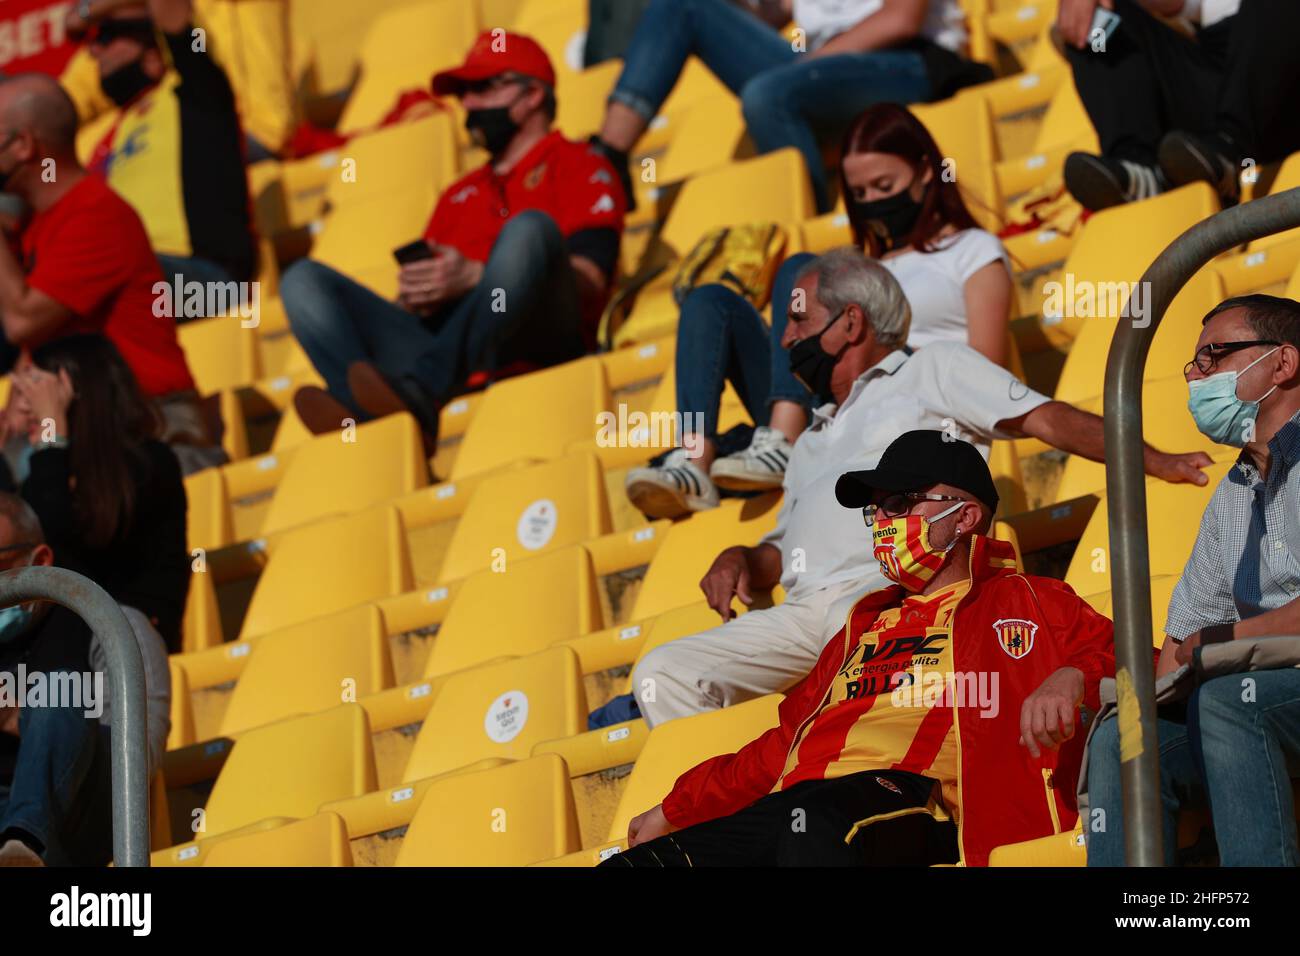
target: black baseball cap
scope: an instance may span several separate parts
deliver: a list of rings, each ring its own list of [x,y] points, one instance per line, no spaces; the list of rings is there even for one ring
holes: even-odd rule
[[[973,444],[934,430],[914,430],[899,436],[884,451],[875,469],[845,473],[836,483],[836,498],[846,508],[866,507],[876,491],[893,492],[913,491],[938,483],[950,485],[966,492],[995,511],[1000,500],[985,459]]]

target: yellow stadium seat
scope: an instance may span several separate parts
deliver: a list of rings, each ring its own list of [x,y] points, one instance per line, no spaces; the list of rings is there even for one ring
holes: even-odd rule
[[[1144,376],[1149,379],[1162,379],[1180,375],[1185,365],[1191,358],[1201,331],[1203,317],[1225,298],[1223,279],[1214,268],[1203,268],[1185,285],[1166,312],[1153,340],[1146,362]],[[1059,400],[1074,403],[1098,397],[1103,393],[1107,360],[1114,335],[1120,321],[1131,321],[1113,313],[1095,316],[1083,321],[1067,355],[1054,395]],[[1118,274],[1112,278],[1118,290],[1113,302],[1123,305],[1128,282],[1137,281]],[[1100,288],[1097,293],[1099,301],[1103,294]],[[1143,307],[1148,304],[1143,292]]]
[[[394,686],[393,669],[382,615],[374,605],[362,605],[340,613],[294,625],[260,637],[238,679],[222,719],[220,735],[228,736],[297,714],[311,714]]]
[[[433,783],[426,791],[404,837],[396,862],[396,866],[521,866],[580,850],[581,840],[567,767],[559,756],[547,754],[487,770],[450,775]]]
[[[1300,186],[1300,151],[1296,151],[1284,160],[1269,190],[1270,194],[1275,194]],[[1253,241],[1248,246],[1249,251],[1260,251],[1268,247],[1295,240],[1300,238],[1300,229],[1291,229]]]
[[[603,122],[607,98],[622,70],[622,62],[617,60],[603,62],[557,81],[557,110],[555,125],[569,140],[582,141],[599,132]]]
[[[587,21],[586,0],[531,0],[516,16],[515,31],[531,37],[546,51],[556,74],[558,88],[566,83],[583,68]]]
[[[781,695],[769,695],[736,706],[666,722],[653,729],[635,765],[610,826],[608,841],[623,839],[633,817],[661,803],[681,774],[707,759],[736,751],[777,724]]]
[[[545,649],[553,643],[586,634],[603,626],[598,588],[589,553],[579,545],[525,560],[516,560],[503,567],[503,571],[485,570],[470,576],[458,590],[451,609],[439,629],[424,670],[424,677],[433,677],[473,666],[500,657],[525,655]]]
[[[1151,576],[1181,574],[1191,552],[1204,510],[1218,482],[1232,466],[1232,462],[1219,462],[1206,469],[1208,484],[1202,487],[1188,484],[1170,484],[1157,479],[1146,479],[1149,560]],[[1087,595],[1111,589],[1110,569],[1113,558],[1109,545],[1106,503],[1105,498],[1097,508],[1078,544],[1065,578],[1078,594]]]
[[[849,218],[843,210],[836,210],[801,223],[802,241],[806,251],[821,254],[837,247],[853,244],[853,236]]]
[[[1151,598],[1152,628],[1153,647],[1163,646],[1168,609],[1173,591],[1181,575],[1177,574],[1160,574],[1152,577],[1149,582]],[[1114,614],[1112,589],[1081,596],[1099,613],[1113,620]]]
[[[532,5],[531,0],[477,0],[479,8],[479,21],[483,29],[488,30],[499,26],[510,31],[518,21],[518,17]]]
[[[339,132],[353,133],[378,123],[395,104],[399,95],[406,90],[428,90],[432,73],[461,63],[478,32],[477,13],[474,4],[461,0],[423,0],[423,2],[404,5],[377,18],[366,33],[359,52],[361,75],[339,120]]]
[[[536,654],[458,672],[448,676],[434,700],[412,750],[403,779],[410,782],[492,758],[519,760],[530,756],[532,747],[541,741],[570,736],[585,730],[587,713],[585,694],[577,656],[569,647],[557,646]]]
[[[261,534],[268,535],[332,514],[359,511],[428,485],[428,469],[419,428],[410,413],[399,413],[336,432],[317,436],[297,448],[284,473],[263,522]]]
[[[664,644],[682,637],[690,636],[718,626],[722,623],[720,616],[704,600],[691,604],[686,604],[660,614],[648,625],[646,634],[637,657],[637,663],[651,651]],[[737,602],[737,606],[744,610],[744,606]]]
[[[1053,86],[1054,91],[1035,138],[1033,149],[1027,154],[1007,159],[997,165],[996,174],[1003,196],[1016,196],[1044,183],[1053,174],[1059,175],[1067,155],[1074,151],[1097,153],[1099,149],[1096,133],[1079,98],[1067,66],[1058,61],[1040,71],[1020,75],[1020,81],[1047,73],[1061,77]]]
[[[209,395],[228,388],[237,388],[251,384],[261,376],[258,331],[254,328],[245,328],[237,310],[234,314],[194,320],[182,323],[177,328],[177,336],[200,394]]]
[[[738,99],[729,93],[703,98],[690,105],[677,125],[674,135],[662,158],[655,161],[655,174],[652,182],[659,187],[686,180],[697,174],[729,164],[745,140],[746,126]],[[638,177],[644,174],[638,169]]]
[[[597,458],[590,452],[570,455],[529,467],[503,471],[485,478],[472,493],[465,511],[459,520],[440,569],[439,580],[450,581],[489,567],[495,561],[513,562],[566,547],[611,532],[604,477]]]
[[[184,482],[188,504],[187,517],[187,543],[190,548],[216,549],[231,543],[234,539],[232,522],[224,473],[221,468],[207,468],[184,477]]]
[[[1002,205],[995,174],[997,150],[991,113],[987,101],[972,97],[954,97],[936,104],[919,104],[908,107],[931,133],[943,154],[943,161],[951,172],[972,215],[982,227],[997,233],[1002,224]]]
[[[182,621],[182,649],[186,652],[208,648],[222,642],[223,633],[214,584],[210,574],[205,572],[192,573]]]
[[[310,257],[351,277],[386,298],[394,298],[396,291],[398,266],[392,257],[393,250],[422,236],[434,207],[436,192],[431,181],[404,192],[375,197],[368,201],[351,203],[332,210],[321,222],[312,224],[314,239]]]
[[[268,829],[232,836],[227,839],[217,840],[203,858],[201,865],[206,867],[346,867],[353,864],[346,826],[337,814],[324,812],[308,818]]]
[[[743,501],[729,500],[713,511],[702,512],[673,525],[658,549],[638,592],[631,620],[645,620],[677,607],[697,602],[700,597],[699,582],[723,548],[738,545],[756,546],[762,536],[774,527],[779,509],[779,495],[765,495]]]
[[[396,194],[420,193],[430,185],[439,193],[457,178],[458,168],[453,117],[448,111],[377,130],[351,140],[337,151],[339,169],[329,175],[326,195],[331,206],[335,208]]]
[[[1058,288],[1044,287],[1045,300],[1042,323],[1047,330],[1055,329],[1068,340],[1077,336],[1085,323],[1101,316],[1101,310],[1116,312],[1127,303],[1123,290],[1138,280],[1160,252],[1187,229],[1218,211],[1218,200],[1208,183],[1194,183],[1141,202],[1102,210],[1087,221],[1065,263]],[[1116,319],[1112,313],[1105,321]]]
[[[450,476],[454,480],[500,468],[514,462],[561,458],[569,444],[591,438],[598,431],[599,415],[611,407],[602,363],[594,358],[586,358],[496,383],[487,390],[459,448]]]
[[[1086,867],[1086,843],[1081,829],[1076,829],[1033,840],[993,848],[989,857],[989,867]]]
[[[1148,442],[1162,451],[1181,453],[1203,450],[1216,459],[1235,458],[1239,450],[1227,446],[1215,444],[1201,434],[1187,409],[1188,387],[1180,373],[1174,377],[1145,382],[1143,386],[1143,417],[1145,436]],[[1074,456],[1067,459],[1054,499],[1060,503],[1086,494],[1103,493],[1106,487],[1105,464]],[[1099,397],[1078,404],[1079,408],[1099,414],[1103,414],[1103,400]]]
[[[385,506],[339,518],[328,519],[287,532],[275,542],[245,615],[240,637],[247,638],[348,608],[361,603],[410,591],[413,582],[401,518],[395,507]]]
[[[238,738],[224,764],[205,805],[203,836],[211,836],[244,827],[270,817],[308,818],[325,802],[362,795],[378,788],[367,713],[359,704],[347,703],[316,714],[288,719],[254,729]]]
[[[186,746],[193,742],[195,735],[189,687],[184,668],[176,662],[176,655],[169,657],[169,668],[171,684],[171,699],[169,711],[170,726],[166,749],[171,750]]]

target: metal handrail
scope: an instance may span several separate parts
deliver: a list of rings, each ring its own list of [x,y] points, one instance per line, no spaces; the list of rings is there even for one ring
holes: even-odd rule
[[[62,568],[35,566],[0,572],[0,608],[41,598],[61,605],[80,616],[100,642],[106,656],[111,707],[111,765],[113,800],[113,849],[115,866],[148,867],[149,863],[148,797],[146,727],[146,692],[143,663],[133,631],[118,604],[100,586],[84,576]]]
[[[1118,701],[1121,732],[1121,768],[1127,863],[1140,866],[1162,866],[1163,852],[1153,671],[1147,516],[1143,453],[1142,393],[1144,369],[1150,345],[1170,303],[1194,274],[1212,258],[1245,242],[1300,225],[1300,187],[1221,211],[1187,230],[1162,252],[1141,278],[1150,308],[1150,322],[1121,322],[1112,341],[1107,363],[1104,395],[1107,501],[1111,554],[1112,604],[1116,634]]]

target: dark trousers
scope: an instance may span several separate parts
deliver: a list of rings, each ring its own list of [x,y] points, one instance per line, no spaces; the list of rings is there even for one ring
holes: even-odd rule
[[[900,771],[868,771],[828,780],[807,781],[766,796],[738,813],[678,831],[610,857],[601,866],[899,866],[957,862],[958,855],[955,825],[935,820],[924,808],[935,784],[933,780]],[[911,809],[916,811],[869,822],[871,818]]]
[[[584,352],[577,290],[563,235],[549,215],[529,210],[513,217],[499,233],[477,287],[427,321],[326,266],[306,259],[292,265],[281,278],[281,294],[292,330],[325,382],[330,394],[349,408],[357,409],[347,385],[347,369],[355,361],[372,361],[388,376],[415,381],[435,404],[447,401],[474,371],[494,371],[521,359],[548,366],[580,356]]]
[[[1158,144],[1165,133],[1178,130],[1204,135],[1217,134],[1228,140],[1238,158],[1272,163],[1300,147],[1300,117],[1294,106],[1300,91],[1300,57],[1295,56],[1296,35],[1300,32],[1300,4],[1293,0],[1243,0],[1238,14],[1199,32],[1199,41],[1192,41],[1146,12],[1135,0],[1117,0],[1115,9],[1122,21],[1102,50],[1066,48],[1079,95],[1098,134],[1103,155],[1149,165],[1156,164]]]

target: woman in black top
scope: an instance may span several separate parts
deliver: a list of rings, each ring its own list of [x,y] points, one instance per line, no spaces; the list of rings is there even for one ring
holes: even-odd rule
[[[189,581],[190,563],[186,540],[186,494],[178,461],[169,447],[157,440],[160,424],[151,406],[144,400],[131,371],[111,342],[101,335],[78,335],[56,339],[34,350],[32,366],[16,369],[12,376],[19,412],[26,412],[31,453],[26,476],[19,474],[21,493],[37,513],[57,563],[86,575],[104,588],[118,603],[140,610],[156,628],[171,652],[181,647],[181,623]]]

